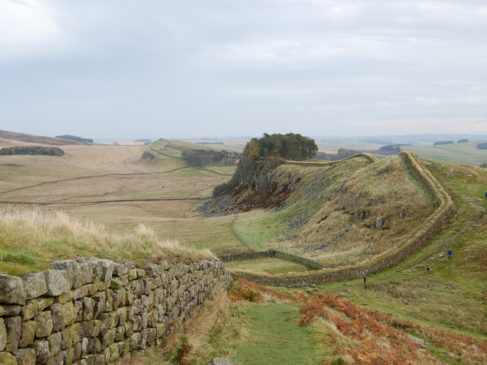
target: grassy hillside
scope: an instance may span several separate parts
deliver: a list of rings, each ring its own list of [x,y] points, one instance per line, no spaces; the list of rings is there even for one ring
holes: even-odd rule
[[[478,166],[482,163],[487,162],[487,150],[481,150],[476,148],[477,144],[481,143],[481,141],[475,141],[477,142],[460,143],[432,146],[405,146],[401,147],[402,150],[414,152],[419,156],[423,158],[456,164],[470,164]]]
[[[235,283],[229,299],[223,295],[217,298],[190,324],[185,327],[185,336],[191,348],[186,360],[196,364],[204,364],[213,357],[224,357],[241,364],[407,364],[485,364],[487,360],[487,284],[487,200],[484,196],[487,184],[487,170],[423,160],[424,165],[446,189],[453,198],[456,208],[456,216],[447,223],[442,231],[421,248],[391,269],[369,276],[365,288],[362,280],[343,281],[299,289],[271,288],[245,282]],[[135,357],[136,363],[170,364],[171,357],[181,344],[178,334],[164,351],[159,350]],[[452,259],[448,259],[448,251],[453,251]],[[430,274],[425,270],[430,265]]]
[[[80,144],[80,142],[71,140],[68,140],[51,137],[40,136],[28,134],[12,132],[0,130],[0,138],[3,139],[39,144],[56,145]]]
[[[73,218],[60,211],[53,213],[46,213],[36,209],[23,210],[13,209],[2,209],[0,213],[2,217],[0,224],[0,272],[12,275],[21,275],[25,273],[40,271],[49,267],[48,263],[57,259],[70,259],[78,257],[93,257],[108,258],[114,260],[130,260],[140,263],[149,261],[155,257],[163,257],[168,261],[191,261],[204,257],[213,257],[209,251],[197,251],[180,246],[177,241],[160,241],[154,231],[142,224],[138,225],[133,233],[122,235],[109,233],[103,225]]]
[[[237,188],[234,192],[218,197],[206,205],[213,212],[228,212],[249,211],[235,216],[232,229],[242,242],[253,250],[277,249],[313,259],[330,268],[352,265],[371,260],[400,245],[417,230],[436,208],[436,204],[428,191],[409,171],[403,157],[391,157],[374,163],[362,155],[335,163],[302,163],[290,162],[279,166],[266,175],[267,185],[259,190]],[[247,262],[246,270],[253,270],[253,262]],[[378,218],[381,223],[379,229],[377,225]]]

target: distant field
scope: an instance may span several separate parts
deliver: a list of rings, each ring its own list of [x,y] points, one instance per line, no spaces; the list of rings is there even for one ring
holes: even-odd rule
[[[161,239],[177,239],[188,246],[202,249],[210,248],[219,253],[236,252],[247,249],[231,231],[231,218],[225,217],[203,220],[195,213],[195,208],[211,195],[213,187],[228,180],[235,166],[210,166],[206,169],[189,168],[179,157],[182,148],[196,147],[188,142],[159,142],[152,146],[82,145],[62,146],[67,155],[61,157],[39,156],[0,156],[0,208],[9,206],[32,207],[34,203],[40,204],[41,210],[52,211],[62,210],[73,216],[105,225],[110,232],[130,233],[142,222],[151,227]],[[148,149],[160,152],[156,161],[141,160],[143,152]]]
[[[477,144],[482,143],[482,141],[475,141],[477,142],[459,143],[425,147],[413,146],[404,146],[400,148],[403,150],[410,151],[416,153],[420,157],[443,162],[447,162],[457,164],[470,164],[478,166],[482,163],[487,162],[487,150],[480,150],[476,148]]]

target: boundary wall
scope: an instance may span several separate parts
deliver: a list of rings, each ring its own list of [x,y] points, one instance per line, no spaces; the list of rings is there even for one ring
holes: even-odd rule
[[[454,211],[455,207],[451,198],[439,182],[435,179],[431,173],[422,167],[413,153],[407,152],[402,152],[398,155],[405,163],[411,174],[416,177],[433,198],[438,207],[430,216],[419,229],[414,232],[411,237],[395,248],[374,259],[370,262],[355,266],[332,270],[323,269],[318,272],[311,273],[297,273],[292,276],[283,276],[259,275],[241,271],[232,271],[231,273],[234,279],[242,278],[263,284],[275,286],[296,287],[304,286],[332,281],[353,279],[384,270],[391,267],[399,262],[412,252],[422,246],[425,242],[436,234],[442,228],[443,224],[451,215]]]
[[[325,268],[323,265],[315,261],[299,256],[286,253],[281,251],[275,250],[268,250],[266,251],[254,251],[222,256],[219,257],[223,262],[240,261],[255,259],[260,258],[266,258],[270,257],[292,262],[303,265],[312,270],[317,270]]]
[[[210,297],[218,290],[227,288],[232,279],[220,260],[205,260],[190,264],[169,264],[164,261],[146,264],[145,269],[136,268],[133,263],[118,263],[108,260],[92,258],[86,259],[56,261],[51,264],[55,269],[19,277],[0,275],[0,365],[35,364],[57,364],[101,365],[127,359],[131,351],[142,350],[149,346],[160,344],[163,339],[174,331],[175,327],[200,307],[205,299]]]

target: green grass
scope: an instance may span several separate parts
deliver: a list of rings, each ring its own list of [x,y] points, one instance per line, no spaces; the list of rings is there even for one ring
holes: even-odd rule
[[[414,152],[420,157],[439,161],[457,164],[466,164],[479,165],[482,163],[487,162],[487,150],[480,150],[476,148],[477,144],[481,143],[481,141],[475,141],[477,142],[459,143],[449,144],[445,145],[421,147],[419,146],[405,146],[401,147],[402,150]]]
[[[261,249],[274,248],[287,249],[295,244],[295,240],[301,229],[339,186],[358,170],[368,165],[369,161],[361,157],[344,161],[332,168],[328,168],[312,166],[307,167],[291,165],[281,165],[276,169],[277,181],[281,184],[287,183],[288,176],[294,175],[302,178],[301,188],[296,189],[281,210],[275,211],[269,211],[265,214],[251,215],[237,219],[234,226],[236,233],[246,242],[255,249]]]
[[[296,320],[286,321],[299,315],[297,304],[285,302],[277,303],[268,303],[264,305],[254,304],[247,304],[243,311],[242,318],[247,334],[246,338],[242,341],[236,341],[229,343],[224,346],[230,354],[229,358],[237,364],[243,365],[292,364],[321,364],[325,347],[323,343],[315,339],[312,327],[300,327]]]
[[[428,242],[426,246],[415,252],[394,268],[369,277],[368,288],[364,290],[361,280],[326,284],[326,289],[345,295],[357,303],[368,307],[437,326],[454,329],[487,339],[487,241],[487,223],[484,209],[487,209],[487,200],[483,197],[487,180],[487,173],[473,174],[471,170],[458,166],[430,162],[429,169],[444,185],[453,198],[457,210],[456,217],[452,218],[441,232]],[[447,257],[447,250],[453,250],[453,256],[450,261]],[[426,267],[429,263],[431,274],[426,275]]]
[[[240,260],[236,261],[228,262],[224,265],[230,270],[238,270],[245,271],[249,269],[254,273],[261,273],[276,274],[296,272],[305,271],[309,270],[306,266],[286,261],[276,258],[261,258],[249,260]]]

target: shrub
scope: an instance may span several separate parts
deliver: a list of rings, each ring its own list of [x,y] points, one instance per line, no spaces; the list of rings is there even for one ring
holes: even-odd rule
[[[31,146],[20,146],[16,147],[8,147],[0,149],[0,155],[43,155],[56,156],[60,156],[64,155],[64,151],[57,147],[53,147]]]
[[[454,141],[437,141],[436,143],[435,141],[433,145],[435,146],[440,145],[454,144]]]
[[[240,154],[236,152],[222,151],[209,150],[193,149],[187,149],[182,151],[182,157],[190,166],[201,167],[208,165],[235,165],[240,157]]]
[[[298,134],[290,133],[284,135],[282,134],[274,134],[270,135],[265,132],[262,138],[254,138],[245,146],[244,154],[250,157],[269,157],[267,156],[279,157],[290,160],[306,160],[314,157],[318,149],[317,145],[313,139]]]
[[[179,365],[181,365],[186,364],[187,360],[187,358],[192,349],[192,347],[189,343],[188,338],[184,335],[180,336],[180,340],[179,344],[174,345],[175,354],[174,359],[175,363]]]

